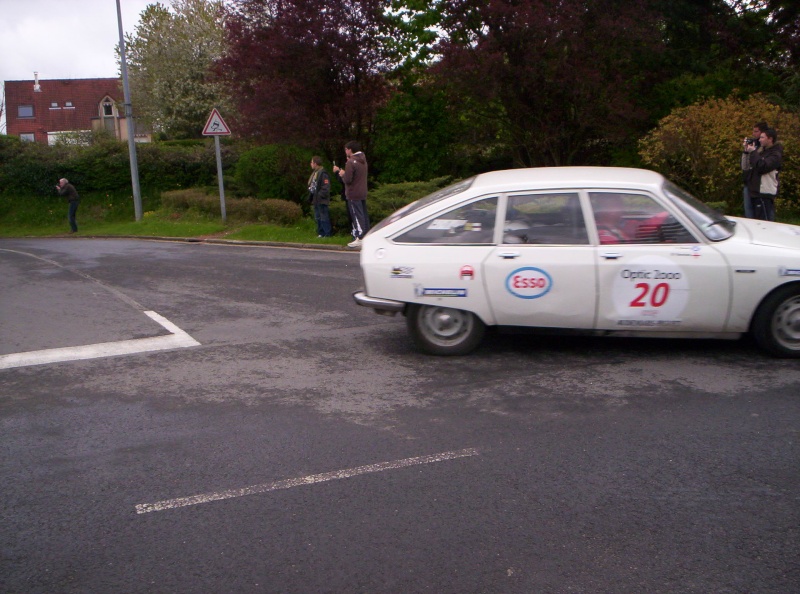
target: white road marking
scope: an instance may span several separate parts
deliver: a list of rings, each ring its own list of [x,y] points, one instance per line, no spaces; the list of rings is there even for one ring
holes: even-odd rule
[[[132,354],[155,351],[200,346],[199,342],[165,318],[153,311],[144,311],[144,313],[171,333],[170,335],[81,346],[49,349],[4,355],[0,356],[0,369],[5,369],[69,361],[82,360]]]
[[[348,478],[364,474],[372,473],[418,465],[428,464],[478,455],[479,451],[475,447],[461,450],[448,452],[427,456],[410,458],[324,473],[218,492],[160,501],[154,503],[138,504],[135,507],[137,514],[141,514],[172,509],[257,494]]]

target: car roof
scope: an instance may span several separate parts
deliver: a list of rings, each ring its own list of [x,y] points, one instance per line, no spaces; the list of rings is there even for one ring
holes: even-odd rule
[[[643,169],[612,167],[540,167],[534,168],[503,170],[484,173],[477,176],[471,187],[472,191],[488,188],[494,191],[521,189],[544,189],[559,188],[637,186],[660,187],[666,180],[661,174]]]

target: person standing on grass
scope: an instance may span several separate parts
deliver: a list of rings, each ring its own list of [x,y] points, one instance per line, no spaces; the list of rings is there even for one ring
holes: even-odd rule
[[[313,206],[315,219],[317,226],[318,237],[330,237],[332,229],[329,212],[330,194],[330,179],[323,166],[322,158],[318,156],[314,156],[311,160],[310,165],[313,170],[308,182],[309,198]]]
[[[366,207],[368,165],[364,154],[361,150],[360,144],[356,141],[350,141],[345,146],[347,161],[344,170],[334,165],[333,172],[339,175],[345,187],[345,198],[353,226],[352,233],[354,240],[347,245],[352,248],[360,248],[363,237],[369,231],[369,222]]]
[[[60,178],[58,185],[55,186],[60,196],[64,196],[69,203],[68,214],[68,219],[71,230],[70,233],[76,233],[78,230],[76,219],[76,214],[80,200],[77,192],[74,186],[68,182],[67,178]]]
[[[747,218],[754,218],[754,211],[748,185],[750,174],[750,152],[749,147],[754,146],[756,151],[760,151],[761,147],[760,142],[760,134],[768,129],[768,124],[765,122],[760,122],[755,124],[752,130],[753,137],[745,138],[743,142],[743,149],[741,162],[741,166],[743,174],[743,198],[744,216]]]
[[[775,221],[775,200],[779,190],[779,173],[782,166],[783,146],[779,141],[776,130],[769,128],[762,132],[759,138],[761,150],[756,150],[754,146],[748,146],[745,150],[749,153],[751,170],[748,185],[753,206],[754,218],[769,221]]]

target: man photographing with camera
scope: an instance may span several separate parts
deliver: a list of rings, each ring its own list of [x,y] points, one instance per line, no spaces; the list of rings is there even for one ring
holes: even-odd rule
[[[79,203],[79,196],[74,186],[68,182],[67,178],[61,178],[55,188],[59,195],[65,197],[69,204],[68,215],[68,219],[70,227],[70,233],[76,233],[78,230],[76,219],[76,214]]]
[[[745,138],[743,141],[743,147],[741,161],[741,166],[743,174],[743,194],[744,216],[747,218],[754,218],[754,211],[752,203],[752,199],[748,187],[748,182],[750,171],[750,147],[755,147],[751,150],[756,150],[760,149],[760,143],[759,139],[762,132],[768,129],[768,124],[765,122],[760,122],[754,125],[751,138]]]
[[[761,132],[759,139],[760,148],[756,148],[754,143],[745,146],[745,152],[748,153],[750,167],[747,186],[751,198],[754,214],[753,218],[770,221],[775,221],[775,201],[779,188],[779,172],[782,166],[783,146],[778,141],[777,133],[774,129],[768,128]]]

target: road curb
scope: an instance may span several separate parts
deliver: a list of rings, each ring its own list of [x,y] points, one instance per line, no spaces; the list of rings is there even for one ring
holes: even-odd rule
[[[229,245],[272,247],[324,250],[325,251],[337,251],[357,254],[361,250],[349,248],[346,246],[327,244],[302,243],[267,241],[245,240],[193,237],[174,237],[131,235],[100,236],[90,235],[57,235],[59,236],[4,238],[8,239],[103,239],[107,240],[122,239],[131,239],[156,241]]]

